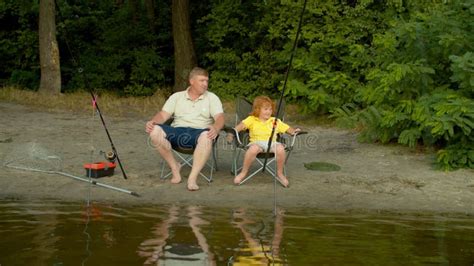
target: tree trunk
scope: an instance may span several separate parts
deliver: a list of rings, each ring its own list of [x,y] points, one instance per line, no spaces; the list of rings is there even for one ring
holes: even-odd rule
[[[39,49],[40,59],[41,77],[39,91],[40,93],[53,94],[61,94],[60,56],[56,37],[55,8],[54,0],[40,0],[39,25]]]
[[[140,5],[140,1],[138,0],[129,0],[129,7],[132,19],[133,24],[137,24],[138,22],[139,13]]]
[[[145,8],[146,10],[149,27],[151,32],[154,33],[155,31],[155,10],[154,0],[145,0]]]
[[[197,61],[191,34],[189,4],[189,0],[172,0],[172,18],[173,38],[174,48],[175,70],[175,76],[174,91],[179,91],[185,89],[188,84],[188,75],[191,69],[197,65]]]

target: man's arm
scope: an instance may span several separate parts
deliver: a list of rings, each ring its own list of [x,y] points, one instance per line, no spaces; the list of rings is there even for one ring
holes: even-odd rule
[[[213,139],[215,139],[219,133],[220,130],[224,127],[225,119],[224,115],[223,113],[219,113],[213,117],[214,119],[214,124],[209,126],[208,137],[208,138]]]
[[[214,122],[213,127],[218,131],[222,130],[222,129],[224,126],[225,122],[225,118],[223,113],[220,113],[214,116]]]
[[[167,112],[162,110],[163,111],[158,112],[151,120],[154,124],[162,124],[168,120],[171,116],[172,115]]]
[[[171,116],[171,114],[170,114],[165,111],[160,111],[149,121],[146,124],[146,132],[149,133],[153,130],[153,127],[157,124],[161,124],[167,121]]]

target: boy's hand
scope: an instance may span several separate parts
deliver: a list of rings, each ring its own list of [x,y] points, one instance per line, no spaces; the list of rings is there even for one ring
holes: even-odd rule
[[[300,132],[301,132],[301,129],[299,128],[295,128],[293,132],[293,135],[295,135]]]

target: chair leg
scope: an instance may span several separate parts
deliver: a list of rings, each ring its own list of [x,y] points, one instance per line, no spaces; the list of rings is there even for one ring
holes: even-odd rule
[[[208,183],[211,183],[213,180],[213,176],[214,168],[215,166],[217,168],[217,164],[215,164],[215,160],[211,160],[210,174],[209,176]],[[217,169],[215,170],[217,171]]]
[[[213,144],[212,151],[213,164],[214,166],[212,167],[215,167],[215,171],[218,171],[217,166],[218,165],[217,162],[217,153],[218,151],[216,146],[214,145],[216,144]]]
[[[212,182],[213,176],[214,171],[217,171],[217,145],[215,141],[212,146],[210,162],[208,160],[203,168],[199,173],[199,175],[205,178],[209,183]],[[175,150],[172,150],[174,156],[176,156],[179,160],[181,165],[186,165],[192,168],[193,162],[193,155],[188,153],[181,153]],[[165,176],[165,171],[164,169],[165,165],[165,161],[163,160],[162,159],[161,172],[161,178],[164,179],[168,177],[173,173],[170,170]],[[206,166],[211,168],[210,169],[209,176],[204,175],[202,171],[203,171]]]
[[[176,155],[188,166],[192,168],[193,160],[193,155],[181,155],[180,153],[176,152]],[[211,166],[207,161],[206,164],[209,168],[210,166],[210,172],[209,177],[203,174],[202,171],[203,170],[202,168],[200,173],[198,174],[208,181],[208,183],[212,182],[212,178],[214,165],[214,161],[215,160],[211,159]]]
[[[161,164],[161,172],[160,177],[161,179],[165,179],[171,175],[172,174],[171,169],[166,175],[165,172],[165,165],[166,163],[164,159],[162,159]]]
[[[164,178],[164,174],[165,160],[163,159],[161,159],[161,168],[160,166],[161,170],[160,179],[166,179]]]

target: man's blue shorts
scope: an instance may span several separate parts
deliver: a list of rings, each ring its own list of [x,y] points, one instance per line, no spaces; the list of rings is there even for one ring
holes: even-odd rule
[[[197,146],[197,141],[201,133],[209,130],[208,128],[202,129],[198,129],[186,127],[174,127],[167,125],[161,125],[160,123],[159,127],[160,126],[166,134],[166,139],[169,141],[173,148],[177,148],[178,147],[188,149],[193,149]]]

